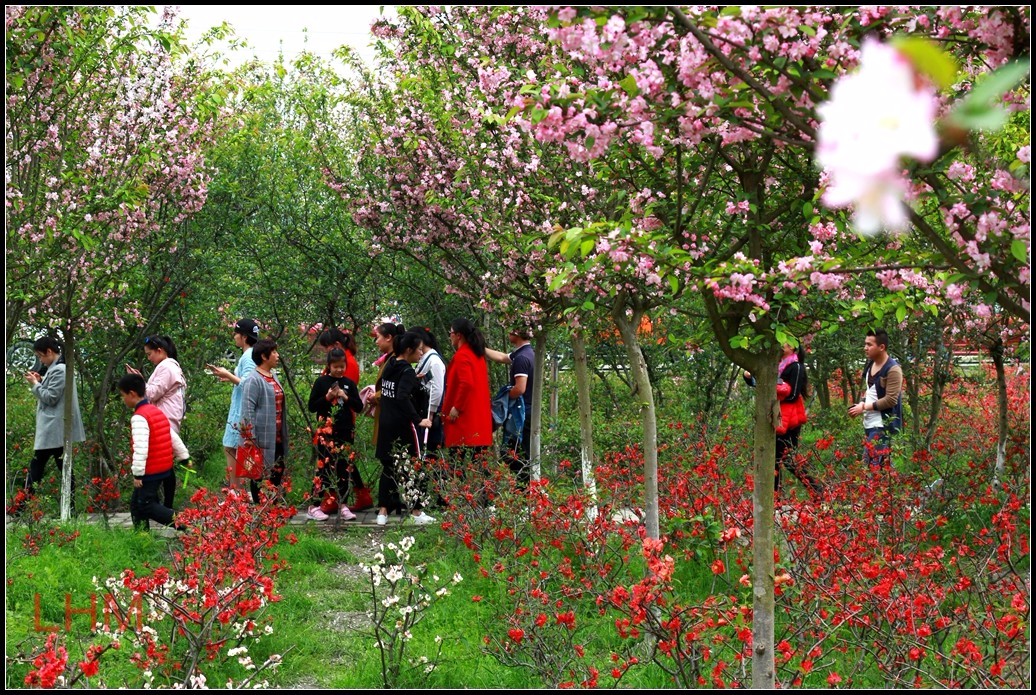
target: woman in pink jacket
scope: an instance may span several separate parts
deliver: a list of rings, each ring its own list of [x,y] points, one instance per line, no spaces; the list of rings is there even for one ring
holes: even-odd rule
[[[145,338],[144,343],[145,356],[155,367],[146,384],[146,397],[149,402],[163,412],[169,420],[171,429],[178,435],[185,413],[185,398],[186,382],[182,369],[176,359],[177,351],[172,339],[167,336],[152,335]],[[163,486],[165,506],[172,509],[176,483],[175,468],[173,475],[165,479]],[[141,375],[140,371],[127,364],[126,369],[127,373]]]

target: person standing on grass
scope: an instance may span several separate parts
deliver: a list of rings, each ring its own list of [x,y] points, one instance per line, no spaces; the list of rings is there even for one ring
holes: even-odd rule
[[[441,407],[445,389],[446,363],[438,351],[438,345],[434,336],[428,329],[419,327],[411,330],[420,340],[420,345],[418,350],[419,360],[415,368],[418,381],[427,395],[427,403],[424,414],[432,421],[432,426],[427,429],[422,428],[419,432],[426,459],[434,459],[437,452],[444,442]]]
[[[353,414],[362,410],[363,406],[356,383],[345,376],[347,364],[345,351],[338,348],[332,348],[327,355],[327,374],[318,377],[312,388],[308,404],[309,410],[318,415],[317,445],[319,485],[315,484],[311,496],[311,504],[306,517],[319,521],[326,520],[329,516],[320,508],[321,492],[332,489],[332,471],[333,469],[342,520],[353,520],[357,518],[346,504],[350,485],[350,469],[355,467],[350,460],[354,438],[354,421]]]
[[[251,319],[243,318],[235,323],[233,335],[234,344],[243,351],[234,371],[210,364],[205,367],[222,381],[233,383],[231,402],[222,442],[227,462],[227,470],[226,474],[228,487],[239,488],[243,482],[236,474],[236,452],[242,441],[239,426],[241,415],[243,388],[242,383],[257,366],[252,358],[252,350],[259,338],[260,329],[257,323]]]
[[[465,318],[457,318],[450,325],[450,340],[455,352],[447,368],[445,394],[442,406],[445,444],[450,453],[449,464],[456,475],[466,477],[466,460],[470,455],[480,489],[478,493],[479,505],[485,505],[490,499],[489,472],[486,460],[488,450],[493,442],[493,427],[488,370],[486,359],[485,339],[473,322]]]
[[[189,460],[189,452],[163,412],[146,399],[146,385],[141,375],[131,373],[123,376],[117,385],[124,403],[133,413],[130,420],[131,434],[131,467],[134,488],[130,506],[133,524],[136,529],[149,530],[151,519],[169,527],[174,524],[174,513],[172,509],[160,503],[158,492],[164,481],[173,475],[174,459],[180,461]]]
[[[35,340],[33,349],[41,365],[46,368],[45,377],[34,371],[27,372],[25,377],[37,402],[34,453],[30,465],[25,487],[29,495],[34,493],[36,485],[43,479],[45,464],[53,457],[59,471],[63,471],[66,375],[66,366],[61,360],[61,344],[54,337],[46,336]],[[72,443],[85,441],[85,433],[79,408],[76,388],[73,382],[72,389]],[[74,476],[71,489],[75,490]],[[72,508],[74,512],[74,494]]]
[[[864,461],[874,467],[891,466],[891,436],[898,433],[902,426],[902,404],[903,372],[898,362],[888,354],[888,333],[883,329],[867,332],[864,347],[865,356],[867,360],[862,375],[862,382],[867,386],[864,400],[852,406],[847,413],[852,417],[862,416],[865,433]]]
[[[509,365],[509,383],[510,389],[508,395],[511,400],[521,397],[524,402],[526,416],[520,437],[505,432],[503,436],[503,447],[500,458],[508,462],[509,468],[515,475],[519,487],[526,488],[530,482],[531,454],[531,433],[535,355],[530,340],[532,333],[528,328],[518,326],[509,332],[509,341],[514,349],[510,354],[486,348],[485,354],[488,359],[495,362]]]

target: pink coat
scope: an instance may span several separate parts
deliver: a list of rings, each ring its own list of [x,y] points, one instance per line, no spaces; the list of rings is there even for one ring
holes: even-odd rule
[[[185,414],[185,395],[186,381],[182,370],[176,359],[166,358],[157,365],[147,382],[146,389],[146,396],[149,402],[163,412],[167,417],[174,432],[178,433]]]

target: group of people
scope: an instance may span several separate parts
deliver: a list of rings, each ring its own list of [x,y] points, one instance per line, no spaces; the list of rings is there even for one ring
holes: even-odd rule
[[[509,365],[508,398],[523,400],[526,412],[532,408],[534,359],[529,330],[517,326],[510,331],[511,353],[490,349],[478,327],[467,318],[456,318],[448,328],[454,354],[447,366],[434,335],[425,328],[407,330],[401,325],[383,322],[375,331],[379,372],[374,385],[362,388],[353,334],[334,328],[323,331],[317,342],[326,353],[326,367],[313,385],[307,407],[320,421],[315,442],[318,463],[307,516],[320,521],[337,512],[346,521],[375,503],[354,461],[355,417],[365,411],[374,418],[375,455],[381,465],[377,504],[377,524],[386,525],[390,514],[408,512],[417,525],[436,521],[423,510],[421,482],[409,480],[401,459],[434,459],[445,449],[455,470],[462,470],[468,460],[479,469],[494,439],[487,360]],[[144,354],[155,367],[148,380],[130,364],[117,386],[125,405],[131,410],[131,466],[134,488],[130,507],[134,525],[146,528],[151,520],[174,525],[175,461],[189,461],[190,454],[178,435],[185,413],[186,382],[171,338],[155,335],[144,338]],[[233,372],[210,363],[208,371],[233,386],[224,437],[228,486],[241,487],[247,478],[253,501],[259,500],[263,480],[280,489],[289,442],[284,392],[274,372],[280,360],[276,342],[260,339],[259,324],[245,317],[234,324],[233,340],[242,353]],[[848,415],[862,418],[866,437],[864,460],[875,467],[890,463],[890,437],[902,427],[902,368],[888,352],[888,334],[882,329],[866,333],[863,400],[849,408]],[[58,340],[44,336],[33,344],[41,368],[25,374],[37,402],[35,442],[25,488],[32,494],[51,458],[62,471],[64,447],[65,369]],[[808,381],[803,350],[784,344],[778,370],[777,396],[782,411],[776,439],[775,491],[781,487],[781,468],[787,468],[814,494],[823,489],[796,454],[802,426],[807,420],[804,398]],[[529,483],[531,420],[527,417],[520,432],[505,433],[502,454],[521,487]],[[71,442],[83,442],[85,434],[73,383]],[[241,453],[254,450],[261,470],[245,472]],[[411,494],[400,494],[400,481],[409,486]],[[745,380],[754,387],[755,379],[745,371]]]
[[[148,528],[151,518],[166,525],[174,524],[173,501],[176,487],[174,461],[188,461],[189,453],[178,435],[185,411],[185,379],[176,358],[176,349],[171,338],[155,335],[144,339],[144,355],[156,367],[146,382],[138,370],[129,365],[117,386],[124,403],[131,411],[131,470],[134,488],[129,504],[134,526]],[[26,486],[31,495],[43,476],[45,463],[53,457],[59,470],[63,470],[66,375],[67,371],[61,352],[61,343],[51,335],[35,340],[33,348],[40,366],[38,371],[28,371],[26,378],[37,401],[35,443]],[[85,436],[75,385],[73,381],[71,410],[72,416],[71,443],[84,442]]]
[[[337,512],[344,520],[355,519],[355,513],[375,504],[353,459],[356,416],[366,410],[374,419],[375,456],[381,464],[376,523],[386,525],[390,514],[408,512],[417,525],[436,521],[423,510],[421,481],[410,480],[401,458],[435,459],[444,447],[458,466],[468,459],[482,462],[493,440],[487,359],[511,365],[511,397],[524,399],[531,408],[533,359],[528,330],[516,327],[510,335],[515,351],[506,353],[488,349],[480,331],[470,319],[458,318],[450,325],[450,341],[455,353],[448,366],[432,333],[424,328],[407,330],[401,325],[385,322],[374,329],[375,344],[381,354],[374,364],[380,369],[375,383],[361,390],[354,335],[334,327],[322,332],[317,342],[327,355],[326,367],[311,389],[307,408],[317,415],[317,468],[306,517],[320,521]],[[262,452],[263,478],[278,487],[282,479],[288,438],[282,388],[271,372],[278,360],[275,342],[258,340],[259,327],[249,318],[236,323],[234,340],[243,353],[234,372],[209,364],[208,369],[222,380],[234,384],[224,438],[229,484],[240,484],[239,450],[250,445]],[[529,440],[527,424],[521,435],[505,437],[506,459],[520,481],[528,482]],[[259,480],[251,479],[252,498],[259,499]],[[409,494],[400,494],[401,481],[410,488]],[[355,501],[350,507],[346,502],[352,493]]]
[[[891,437],[902,428],[902,401],[903,373],[898,361],[888,353],[889,334],[883,329],[867,331],[864,346],[866,361],[860,380],[866,385],[862,400],[849,408],[848,413],[851,417],[863,417],[865,437],[863,457],[868,466],[877,467],[889,465],[891,460]],[[780,420],[776,428],[776,438],[774,491],[780,490],[782,468],[787,468],[806,488],[811,494],[822,494],[823,485],[811,475],[801,457],[796,455],[802,426],[807,420],[805,396],[808,381],[806,373],[804,350],[785,343],[781,348],[776,393],[780,408]],[[750,386],[755,386],[755,380],[751,372],[745,372],[743,377]]]

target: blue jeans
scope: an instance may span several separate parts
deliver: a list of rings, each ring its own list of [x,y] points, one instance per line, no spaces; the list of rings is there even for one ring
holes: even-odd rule
[[[873,467],[878,467],[889,466],[891,463],[891,452],[890,435],[885,428],[865,428],[864,457],[864,461],[869,465]]]

